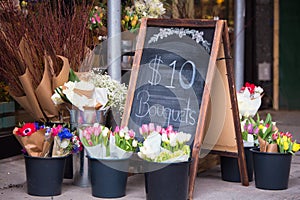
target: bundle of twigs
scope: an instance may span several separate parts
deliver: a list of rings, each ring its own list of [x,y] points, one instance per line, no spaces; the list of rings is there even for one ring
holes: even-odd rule
[[[68,1],[62,0],[49,0],[37,1],[28,5],[25,12],[20,7],[16,9],[15,0],[7,0],[5,1],[0,1],[0,78],[6,82],[10,87],[10,94],[16,97],[20,97],[24,95],[28,95],[24,90],[24,86],[20,80],[20,76],[26,73],[31,77],[30,83],[35,90],[40,84],[44,74],[46,61],[50,75],[49,79],[59,74],[62,69],[63,64],[61,59],[56,55],[64,56],[69,60],[70,66],[74,71],[78,71],[83,60],[84,60],[86,51],[86,41],[88,34],[87,23],[90,10],[93,4],[93,0],[88,3],[84,0],[72,0]]]

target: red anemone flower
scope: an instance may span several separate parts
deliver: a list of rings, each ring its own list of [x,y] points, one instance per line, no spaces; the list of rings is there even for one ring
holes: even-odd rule
[[[36,132],[36,127],[34,123],[26,123],[24,126],[18,129],[17,134],[24,137],[25,136],[29,136],[35,132]]]

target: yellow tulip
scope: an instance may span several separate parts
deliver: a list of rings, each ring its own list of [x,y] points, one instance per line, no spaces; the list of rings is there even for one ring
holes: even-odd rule
[[[276,141],[278,145],[282,142],[281,141],[279,137]]]
[[[136,26],[137,22],[136,20],[132,20],[131,22],[131,26],[134,27]]]
[[[126,15],[124,18],[124,19],[127,23],[129,20],[129,16]]]
[[[300,150],[300,144],[299,144],[295,142],[294,144],[293,142],[292,151],[295,152],[296,152]]]
[[[137,20],[136,21],[138,20],[138,16],[136,15],[134,15],[133,20]]]
[[[287,136],[285,134],[282,138],[284,142],[287,142],[288,140]]]
[[[283,147],[285,151],[289,149],[289,143],[286,141],[283,142]]]
[[[261,123],[258,128],[259,128],[261,131],[264,127]]]

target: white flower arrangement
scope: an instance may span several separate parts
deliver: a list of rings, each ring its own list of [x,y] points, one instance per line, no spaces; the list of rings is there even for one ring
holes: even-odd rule
[[[261,98],[263,93],[263,89],[259,86],[255,86],[254,84],[246,83],[244,87],[237,93],[237,97],[239,112],[241,116],[248,117],[254,117],[257,112],[261,104]]]
[[[164,7],[163,3],[159,0],[136,0],[134,4],[135,10],[137,14],[140,18],[144,17],[153,18],[157,18],[165,14],[166,10]]]
[[[70,81],[66,82],[63,86],[56,88],[54,93],[51,98],[55,105],[58,105],[64,103],[68,103],[73,105],[83,112],[86,109],[107,110],[111,107],[117,108],[121,114],[123,113],[127,92],[127,87],[119,82],[112,79],[109,75],[105,74],[97,74],[92,71],[82,74],[79,81]]]
[[[172,126],[169,126],[165,129],[158,126],[155,127],[151,122],[148,126],[144,124],[140,129],[140,133],[146,138],[140,148],[140,151],[138,152],[138,156],[143,159],[148,161],[157,162],[168,163],[181,162],[188,161],[190,154],[190,146],[186,143],[191,139],[191,135],[187,133],[174,131]]]
[[[85,80],[86,80],[91,83],[96,87],[101,88],[106,88],[107,90],[108,101],[106,105],[106,107],[113,107],[119,109],[120,113],[122,114],[124,110],[124,108],[127,92],[127,88],[125,84],[121,84],[121,83],[117,81],[112,79],[109,75],[105,74],[96,74],[95,72],[91,71],[84,75]]]

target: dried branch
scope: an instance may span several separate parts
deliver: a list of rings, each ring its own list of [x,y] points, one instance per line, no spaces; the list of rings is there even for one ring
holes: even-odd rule
[[[45,1],[34,3],[29,5],[26,12],[16,9],[15,0],[7,0],[5,1],[0,1],[0,70],[1,76],[5,79],[12,89],[11,93],[16,96],[24,95],[23,89],[18,77],[23,74],[27,68],[32,77],[32,84],[35,89],[38,86],[42,78],[44,70],[44,56],[47,55],[51,60],[52,65],[50,70],[52,75],[59,73],[62,66],[61,62],[56,55],[62,55],[69,59],[71,68],[77,72],[85,56],[85,52],[88,30],[86,26],[90,10],[94,1],[87,3],[83,0],[79,2],[74,0],[68,1],[57,0],[53,1]]]

